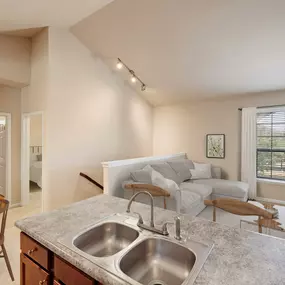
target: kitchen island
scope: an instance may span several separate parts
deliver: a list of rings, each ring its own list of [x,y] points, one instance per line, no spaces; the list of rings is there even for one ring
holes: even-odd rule
[[[224,285],[257,284],[270,285],[285,284],[285,240],[279,239],[228,227],[220,224],[211,222],[206,220],[185,215],[182,216],[181,231],[184,240],[196,240],[208,243],[214,243],[214,247],[204,264],[194,283],[196,285]],[[24,240],[34,241],[48,251],[47,256],[54,256],[54,261],[46,264],[47,267],[63,263],[63,272],[69,264],[71,269],[76,269],[87,280],[86,284],[96,284],[111,285],[130,284],[74,251],[63,245],[62,240],[72,232],[79,232],[106,217],[118,213],[125,213],[129,201],[106,195],[100,195],[51,212],[29,217],[16,222],[16,226],[21,229]],[[166,221],[173,221],[177,213],[159,208],[155,208],[155,222],[158,228]],[[150,209],[148,205],[133,203],[132,211],[139,212],[145,221],[149,221]],[[52,268],[49,278],[54,278],[54,284],[64,284],[69,285],[68,282],[57,283],[56,274]],[[169,225],[170,235],[174,234],[174,228]],[[29,257],[21,255],[29,263]],[[37,259],[36,264],[42,265]]]

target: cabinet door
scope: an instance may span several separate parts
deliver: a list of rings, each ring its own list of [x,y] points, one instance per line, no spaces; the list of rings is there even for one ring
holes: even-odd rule
[[[23,254],[21,254],[20,259],[20,265],[21,277],[20,284],[23,285],[48,285],[49,283],[49,274],[32,261],[27,257]]]
[[[40,265],[47,270],[49,270],[48,266],[49,262],[49,257],[48,250],[38,243],[25,234],[21,232],[21,240],[20,238],[21,244],[21,249],[22,253],[29,257]]]
[[[54,262],[54,272],[55,278],[66,285],[93,285],[98,283],[96,282],[85,274],[81,272],[77,269],[56,256],[55,255]]]

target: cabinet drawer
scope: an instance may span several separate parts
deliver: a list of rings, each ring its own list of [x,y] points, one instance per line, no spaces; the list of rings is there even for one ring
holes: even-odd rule
[[[94,281],[89,277],[84,274],[71,265],[67,264],[67,263],[56,256],[55,255],[54,262],[54,273],[55,277],[66,285],[94,285]]]
[[[21,279],[20,284],[23,285],[48,285],[49,283],[49,274],[39,266],[23,254],[21,253],[20,259],[21,263],[20,272],[21,270]]]
[[[25,254],[42,266],[44,268],[48,270],[49,259],[49,255],[48,250],[38,243],[23,233],[21,233],[21,250],[23,254]]]

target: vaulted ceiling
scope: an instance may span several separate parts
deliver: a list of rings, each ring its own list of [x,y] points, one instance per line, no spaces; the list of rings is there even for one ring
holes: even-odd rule
[[[4,32],[16,30],[22,30],[31,28],[35,28],[47,26],[63,26],[68,27],[75,24],[79,21],[88,16],[105,5],[113,1],[114,0],[0,0],[0,32]]]
[[[93,53],[101,56],[113,67],[116,63],[116,58],[119,57],[128,64],[147,85],[150,88],[141,94],[154,105],[175,103],[189,100],[222,96],[236,96],[243,93],[276,90],[285,88],[285,0],[151,0],[116,0],[74,26],[72,31]]]

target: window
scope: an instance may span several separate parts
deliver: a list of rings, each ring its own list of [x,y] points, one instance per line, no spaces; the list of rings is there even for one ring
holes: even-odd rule
[[[285,181],[285,108],[284,111],[280,110],[257,114],[257,177],[261,178],[277,180],[281,180]]]

